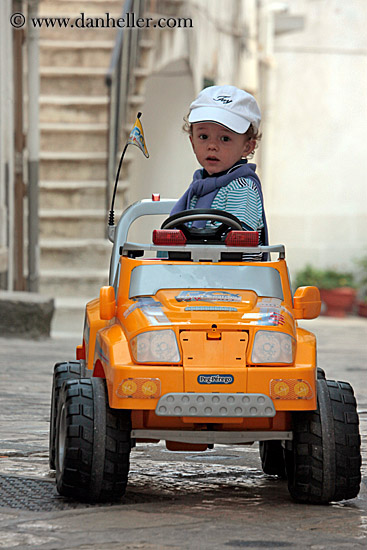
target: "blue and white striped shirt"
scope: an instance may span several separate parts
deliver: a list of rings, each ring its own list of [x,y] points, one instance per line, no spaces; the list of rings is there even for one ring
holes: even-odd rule
[[[262,245],[261,238],[262,228],[264,227],[263,218],[263,206],[256,185],[251,178],[237,178],[227,185],[220,188],[212,203],[211,208],[225,211],[237,217],[246,226],[259,233],[259,244]],[[261,259],[261,255],[256,254],[252,255],[245,254],[246,261],[257,260]],[[195,208],[198,198],[195,194],[190,201],[190,209]],[[212,222],[208,221],[206,226],[220,225],[219,222]]]
[[[260,231],[263,227],[263,209],[261,200],[255,183],[249,178],[237,178],[225,186],[220,188],[212,203],[211,208],[223,210],[237,217],[243,223],[255,231]],[[195,194],[190,201],[190,209],[195,208],[198,198]]]

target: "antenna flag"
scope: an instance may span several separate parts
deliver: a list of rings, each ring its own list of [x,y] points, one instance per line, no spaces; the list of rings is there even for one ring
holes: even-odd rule
[[[142,151],[146,158],[149,158],[149,154],[146,145],[142,125],[140,121],[141,113],[138,113],[134,126],[130,133],[127,143],[135,145]]]

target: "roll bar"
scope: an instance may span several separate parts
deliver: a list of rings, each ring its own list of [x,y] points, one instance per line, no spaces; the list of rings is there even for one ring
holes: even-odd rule
[[[173,207],[176,203],[178,199],[162,199],[158,201],[154,201],[149,199],[144,199],[134,203],[125,210],[121,216],[117,226],[108,226],[108,239],[114,243],[110,263],[109,284],[113,285],[119,268],[120,248],[122,246],[126,243],[129,229],[133,222],[140,217],[147,215],[160,215],[164,214],[169,215]]]

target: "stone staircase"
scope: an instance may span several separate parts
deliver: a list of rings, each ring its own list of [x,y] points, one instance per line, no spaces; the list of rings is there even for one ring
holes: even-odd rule
[[[40,77],[41,81],[40,106],[40,292],[55,298],[56,309],[52,330],[53,335],[72,334],[82,334],[85,302],[98,296],[100,286],[108,283],[108,270],[111,245],[105,237],[106,217],[105,202],[106,182],[108,101],[105,77],[115,39],[116,29],[98,28],[42,28],[40,32]],[[121,17],[123,5],[122,0],[40,0],[39,16],[70,17],[73,22],[83,11],[87,17],[103,16],[106,12],[115,17]],[[118,207],[123,206],[123,194],[127,187],[126,182],[120,180]]]
[[[70,17],[69,28],[42,27],[40,34],[40,76],[41,80],[40,109],[40,292],[55,298],[55,312],[52,329],[52,336],[81,335],[86,301],[98,297],[100,286],[108,283],[108,273],[111,245],[105,236],[107,219],[106,208],[107,143],[108,125],[108,99],[105,78],[116,36],[116,28],[74,28],[70,26],[82,12],[88,17],[103,17],[107,13],[116,18],[121,17],[124,0],[39,0],[39,15],[50,17]],[[165,36],[164,30],[158,34],[152,29],[145,29],[140,36],[138,61],[132,75],[126,125],[122,130],[122,143],[124,143],[138,112],[144,102],[145,83],[152,70],[154,48]],[[184,2],[180,0],[153,0],[145,2],[146,16],[173,16]],[[129,165],[132,157],[126,154],[116,200],[116,210],[120,211],[128,205]],[[172,34],[168,29],[166,39]]]

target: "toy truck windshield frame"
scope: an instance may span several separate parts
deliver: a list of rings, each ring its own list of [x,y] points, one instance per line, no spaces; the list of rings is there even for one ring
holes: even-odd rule
[[[117,226],[109,226],[108,231],[108,238],[114,244],[111,256],[109,282],[116,290],[119,284],[120,268],[119,260],[121,255],[129,255],[133,257],[136,255],[142,255],[145,251],[150,252],[164,252],[168,251],[189,252],[191,260],[195,262],[202,261],[218,262],[221,261],[222,253],[233,252],[247,254],[251,254],[271,252],[278,253],[280,259],[285,259],[285,249],[283,245],[248,247],[237,247],[221,245],[212,245],[208,246],[201,244],[193,244],[182,246],[158,246],[151,244],[131,243],[127,242],[127,237],[130,227],[134,221],[140,217],[147,215],[169,215],[173,207],[177,201],[172,199],[162,199],[159,201],[155,201],[144,199],[133,204],[125,210],[120,219]]]

